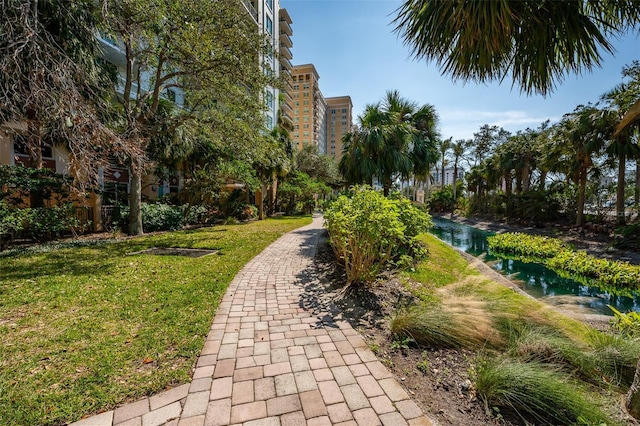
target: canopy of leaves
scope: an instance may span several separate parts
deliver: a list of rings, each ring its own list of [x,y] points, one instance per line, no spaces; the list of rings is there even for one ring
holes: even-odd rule
[[[479,82],[500,81],[508,77],[526,93],[536,92],[545,95],[570,72],[577,73],[584,69],[589,70],[600,64],[603,52],[612,54],[613,48],[608,38],[622,34],[640,21],[640,3],[635,1],[617,0],[606,1],[592,0],[570,0],[565,1],[545,0],[448,1],[432,0],[405,0],[397,11],[398,15],[394,20],[395,28],[416,58],[436,61],[443,73],[450,74],[454,79],[471,80]]]

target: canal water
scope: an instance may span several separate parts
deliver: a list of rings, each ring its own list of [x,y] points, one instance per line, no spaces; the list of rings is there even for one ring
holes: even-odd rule
[[[484,255],[484,261],[493,268],[519,283],[521,288],[527,293],[550,304],[577,312],[592,314],[614,315],[607,305],[611,305],[621,312],[633,310],[640,311],[640,296],[630,297],[610,294],[600,288],[588,286],[574,280],[561,277],[549,268],[537,263],[526,263],[521,261],[505,258],[491,253],[488,247],[487,236],[494,234],[466,225],[457,223],[446,219],[433,217],[434,226],[430,232],[449,244],[475,256]]]

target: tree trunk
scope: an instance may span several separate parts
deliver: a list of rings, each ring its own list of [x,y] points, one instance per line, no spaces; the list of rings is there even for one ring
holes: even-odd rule
[[[626,161],[626,157],[624,152],[619,154],[619,159],[618,178],[616,194],[616,213],[617,217],[616,222],[619,225],[624,225],[625,221],[625,183]]]
[[[546,182],[547,171],[541,171],[540,174],[539,190],[542,191],[544,191],[546,186]]]
[[[264,208],[263,195],[266,191],[265,190],[265,186],[266,185],[262,184],[260,189],[256,192],[256,199],[258,207],[258,217],[259,221],[264,219]]]
[[[129,235],[143,235],[143,226],[141,212],[141,206],[142,202],[141,198],[142,194],[142,168],[138,160],[133,160],[130,169],[130,179],[129,212]]]
[[[640,358],[637,364],[633,382],[627,394],[626,401],[626,408],[629,414],[635,418],[640,420]]]
[[[458,168],[457,161],[454,163],[453,176],[453,197],[454,203],[456,199],[457,181]]]
[[[39,122],[36,119],[36,113],[32,108],[26,113],[29,119],[28,122],[27,150],[29,154],[30,167],[36,169],[43,169],[42,144],[42,139]],[[29,194],[31,208],[45,207],[44,206],[43,192],[39,189],[32,189]],[[37,9],[37,2],[35,2],[36,6]]]
[[[522,186],[522,192],[528,192],[530,189],[531,176],[531,171],[529,165],[529,163],[525,163],[522,170],[521,174]]]
[[[577,211],[576,226],[580,227],[584,227],[584,209],[586,188],[587,178],[587,169],[583,165],[579,172],[579,179],[578,186],[579,184],[578,196]]]

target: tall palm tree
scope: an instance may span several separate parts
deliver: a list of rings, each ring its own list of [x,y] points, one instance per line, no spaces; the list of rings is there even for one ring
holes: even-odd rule
[[[636,158],[636,172],[635,203],[637,208],[640,196],[640,150],[638,146],[638,130],[640,123],[632,123],[619,131],[615,132],[607,149],[608,155],[618,156],[618,177],[616,195],[616,208],[618,224],[623,224],[625,220],[625,210],[624,197],[626,166],[626,160]],[[613,126],[617,125],[625,112],[630,110],[635,102],[640,101],[640,61],[635,61],[629,66],[625,66],[622,72],[623,76],[630,79],[618,85],[613,89],[603,95],[602,99],[608,102]]]
[[[549,154],[555,166],[553,171],[562,171],[578,185],[578,200],[576,226],[584,226],[584,208],[588,173],[594,165],[593,159],[595,155],[601,151],[610,133],[610,127],[606,126],[606,113],[591,105],[579,106],[571,114],[566,114],[555,127],[553,136],[554,144]]]
[[[441,162],[441,188],[444,188],[445,180],[445,175],[446,157],[451,147],[452,141],[451,137],[444,140],[439,141],[438,146]]]
[[[417,106],[418,104],[401,97],[398,91],[388,91],[382,102],[367,105],[363,114],[358,117],[358,130],[347,134],[343,138],[343,154],[338,167],[348,183],[357,183],[370,182],[372,178],[377,176],[383,185],[384,196],[388,195],[395,175],[407,177],[416,170],[422,171],[431,160],[431,150],[429,146],[437,134],[437,115],[432,105]]]
[[[546,94],[569,72],[577,73],[598,66],[602,59],[602,52],[613,53],[614,48],[607,38],[622,34],[640,21],[640,2],[623,0],[602,1],[592,0],[559,1],[551,0],[503,0],[499,1],[471,0],[460,2],[432,0],[404,0],[394,21],[395,28],[416,58],[436,61],[444,73],[452,75],[453,79],[472,80],[480,82],[500,81],[510,75],[523,92]]]
[[[465,152],[466,148],[469,144],[469,141],[465,140],[456,140],[451,146],[452,151],[454,160],[453,165],[453,195],[454,201],[456,198],[457,182],[459,162]]]

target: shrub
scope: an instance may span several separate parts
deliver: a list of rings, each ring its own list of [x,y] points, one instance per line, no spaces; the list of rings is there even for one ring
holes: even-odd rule
[[[0,200],[0,251],[4,250],[25,227],[29,213],[28,209],[10,208],[4,200]]]
[[[614,314],[614,318],[611,322],[612,327],[623,335],[629,337],[640,337],[640,313],[633,311],[627,313],[623,313],[619,311],[612,306],[608,305]]]
[[[142,203],[141,207],[141,211],[143,227],[144,232],[150,232],[172,230],[182,229],[184,216],[182,209],[178,206],[174,206],[162,203]],[[121,206],[114,210],[113,222],[115,226],[121,229],[128,229],[129,213],[129,207],[125,206]]]
[[[453,196],[453,192],[452,187],[449,185],[441,189],[432,193],[429,198],[428,202],[430,210],[436,212],[449,212],[454,210],[456,205],[456,201]]]
[[[481,358],[476,366],[474,376],[478,395],[485,403],[487,407],[497,407],[513,412],[529,424],[596,424],[611,424],[606,414],[601,411],[595,403],[587,399],[579,387],[557,371],[542,364],[534,363],[523,363],[506,359]]]
[[[499,235],[489,236],[487,239],[490,249],[497,252],[538,259],[544,259],[551,258],[559,254],[563,250],[567,247],[561,240],[553,238],[541,236],[534,236],[521,233],[504,233]]]
[[[368,283],[374,280],[380,271],[396,260],[418,255],[418,243],[415,238],[418,233],[426,231],[431,222],[427,214],[414,207],[406,200],[388,199],[370,188],[359,187],[354,190],[353,197],[341,196],[325,211],[325,223],[329,233],[329,240],[337,256],[345,265],[348,284]]]
[[[144,232],[148,232],[172,230],[177,230],[183,227],[183,214],[180,207],[161,203],[143,203],[141,209],[143,228]]]
[[[602,287],[626,288],[635,289],[640,288],[640,266],[632,265],[627,262],[615,261],[596,258],[582,251],[574,251],[558,239],[548,237],[534,236],[518,233],[506,233],[488,237],[489,248],[495,252],[524,257],[526,261],[540,261],[550,268],[561,274],[568,272],[579,277],[584,277],[595,280],[592,284]]]

